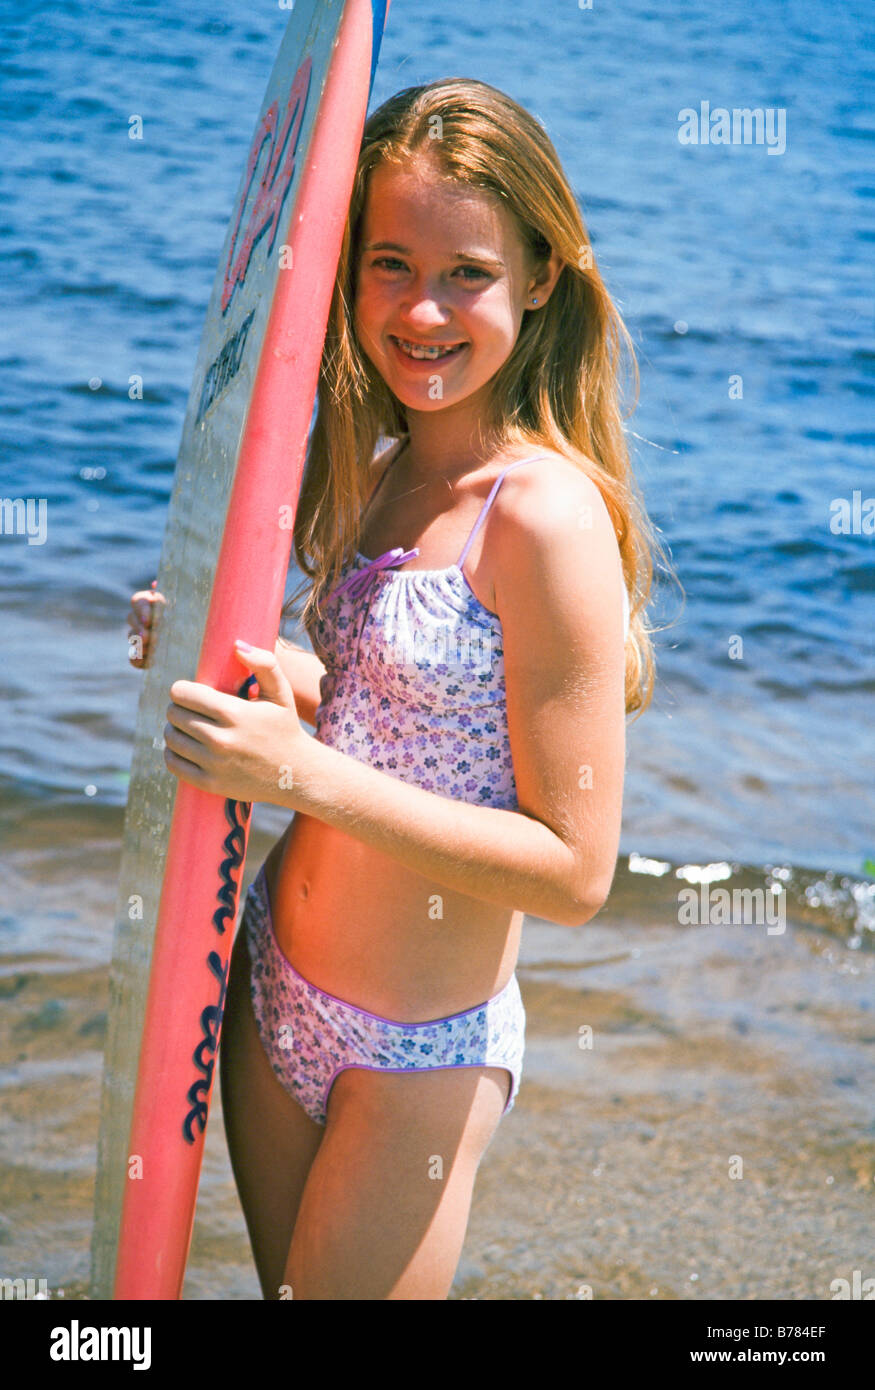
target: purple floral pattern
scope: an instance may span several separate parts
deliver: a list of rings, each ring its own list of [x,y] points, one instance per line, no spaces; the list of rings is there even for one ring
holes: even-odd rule
[[[323,602],[323,617],[310,625],[312,647],[325,666],[315,724],[317,739],[395,777],[447,798],[507,809],[518,808],[506,713],[506,695],[502,628],[499,618],[478,601],[458,564],[442,570],[401,570],[386,568],[372,574],[364,595],[356,598],[336,590]],[[343,570],[344,577],[371,564],[359,554]]]
[[[397,1023],[372,1014],[327,994],[301,976],[281,952],[274,932],[263,866],[246,894],[241,926],[245,929],[251,965],[251,1000],[262,1043],[278,1081],[316,1123],[326,1124],[328,1099],[335,1076],[348,1067],[397,1072],[463,1067],[505,1067],[512,1076],[505,1113],[513,1107],[519,1087],[525,1043],[525,1013],[515,973],[498,995],[474,1008],[446,1018],[419,1023]]]

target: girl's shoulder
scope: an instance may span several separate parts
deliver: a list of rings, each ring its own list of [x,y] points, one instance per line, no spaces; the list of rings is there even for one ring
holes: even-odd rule
[[[560,616],[573,610],[589,622],[616,600],[619,604],[625,589],[619,540],[608,507],[597,484],[576,461],[547,448],[542,459],[511,471],[495,498],[496,515],[491,540],[491,569],[496,593],[509,613],[524,613],[533,602],[541,620],[544,616],[543,600]]]
[[[518,535],[521,529],[531,535],[541,534],[546,538],[557,529],[565,531],[571,523],[575,529],[584,530],[607,525],[613,530],[606,504],[599,488],[582,466],[557,450],[542,448],[532,460],[531,466],[514,468],[507,474],[495,499],[496,531],[505,530]]]

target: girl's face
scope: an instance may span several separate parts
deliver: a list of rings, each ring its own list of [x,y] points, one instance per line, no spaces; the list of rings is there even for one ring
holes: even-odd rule
[[[354,312],[356,332],[362,349],[395,395],[407,408],[434,412],[468,398],[492,378],[511,354],[533,291],[542,307],[552,283],[536,284],[513,220],[495,196],[445,177],[427,154],[416,154],[407,166],[379,165],[370,177],[362,222]],[[441,348],[441,355],[416,360],[409,351],[413,345]]]

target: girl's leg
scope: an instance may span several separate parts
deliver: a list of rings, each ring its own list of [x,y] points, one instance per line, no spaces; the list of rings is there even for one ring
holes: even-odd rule
[[[481,1159],[500,1121],[512,1081],[506,1068],[474,1067],[399,1074],[352,1069],[338,1075],[329,1099],[326,1132],[307,1179],[288,1254],[283,1282],[291,1286],[295,1300],[396,1300],[445,1299],[452,1284],[465,1237],[475,1176]]]
[[[288,1249],[307,1175],[325,1131],[308,1116],[277,1080],[262,1046],[252,1008],[250,992],[250,963],[245,926],[240,926],[233,949],[220,1044],[219,1072],[225,1130],[234,1174],[249,1233],[259,1279],[265,1299],[279,1299]]]

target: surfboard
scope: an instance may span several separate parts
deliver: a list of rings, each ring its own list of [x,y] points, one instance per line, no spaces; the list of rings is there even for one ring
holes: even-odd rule
[[[362,134],[389,0],[296,0],[267,88],[217,269],[184,420],[157,580],[166,603],[156,615],[138,709],[117,897],[101,1105],[91,1262],[92,1299],[179,1299],[192,1230],[251,809],[250,804],[204,793],[170,774],[163,757],[163,732],[172,681],[189,678],[248,699],[252,684],[232,651],[237,635],[270,649],[276,640],[327,320]]]

